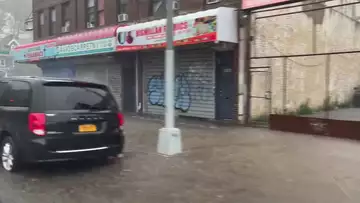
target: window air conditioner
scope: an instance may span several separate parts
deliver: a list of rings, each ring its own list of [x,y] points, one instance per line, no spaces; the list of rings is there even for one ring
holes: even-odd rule
[[[206,4],[213,4],[218,3],[222,0],[206,0]]]
[[[69,32],[69,26],[65,26],[67,25],[63,26],[61,29],[61,32],[64,33]]]
[[[180,9],[180,5],[179,1],[173,1],[173,10],[179,10]]]
[[[95,24],[91,22],[87,22],[87,28],[94,28],[95,26]]]
[[[118,22],[124,22],[128,21],[128,14],[124,13],[120,14],[118,16]]]

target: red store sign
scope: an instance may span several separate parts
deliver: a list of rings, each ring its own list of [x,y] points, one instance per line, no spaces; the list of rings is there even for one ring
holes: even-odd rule
[[[108,27],[82,32],[74,34],[71,34],[56,38],[56,42],[57,46],[62,45],[73,44],[78,43],[95,40],[107,38],[111,38],[116,36],[116,31],[119,26],[110,26],[112,27]]]
[[[276,4],[288,2],[290,3],[292,1],[288,0],[242,0],[242,9],[252,9],[261,7],[268,6]]]

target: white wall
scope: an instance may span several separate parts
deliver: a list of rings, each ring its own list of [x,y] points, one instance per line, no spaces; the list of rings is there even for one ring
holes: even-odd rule
[[[267,18],[254,20],[252,32],[254,39],[252,43],[252,56],[271,56],[305,54],[342,51],[351,50],[360,50],[360,4],[356,4],[351,6],[339,7],[312,12]],[[283,71],[284,63],[284,58],[262,59],[252,60],[250,64],[254,67],[259,66],[271,66],[272,80],[268,83],[265,74],[254,74],[253,82],[252,86],[253,90],[252,95],[263,95],[266,88],[271,86],[272,95],[272,112],[280,111],[284,105],[289,109],[296,109],[303,103],[309,100],[312,107],[317,107],[323,104],[325,97],[325,71],[326,63],[325,56],[310,56],[306,57],[295,57],[287,59],[287,69],[286,92],[284,92],[284,86],[283,79],[285,75]],[[360,54],[347,54],[343,55],[332,55],[330,61],[330,76],[329,81],[330,95],[332,100],[345,101],[351,96],[354,86],[360,85]],[[299,6],[299,7],[254,14],[254,18],[258,17],[303,10],[325,6],[337,5],[343,3],[358,2],[354,0],[335,0],[327,2],[325,5],[319,5],[311,7]],[[252,99],[252,107],[251,111],[254,116],[259,115],[266,114],[269,108],[263,99]],[[283,104],[284,94],[287,101]]]

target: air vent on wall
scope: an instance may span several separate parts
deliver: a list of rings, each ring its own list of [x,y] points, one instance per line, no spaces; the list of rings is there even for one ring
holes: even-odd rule
[[[218,42],[214,44],[216,45],[211,48],[215,50],[218,51],[226,51],[233,50],[235,48],[235,44],[226,42]]]
[[[69,27],[65,26],[64,25],[61,29],[61,32],[64,33],[69,32]]]
[[[206,4],[213,4],[218,3],[222,0],[206,0]]]
[[[94,28],[95,26],[95,24],[91,22],[87,22],[87,28]]]
[[[62,33],[66,33],[70,31],[70,21],[66,21],[64,26],[61,27],[61,31]]]
[[[128,21],[128,14],[124,13],[120,14],[119,14],[117,18],[118,18],[118,22],[124,22]]]

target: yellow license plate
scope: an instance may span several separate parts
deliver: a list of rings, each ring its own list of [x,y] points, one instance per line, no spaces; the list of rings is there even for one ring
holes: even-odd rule
[[[78,127],[79,132],[96,132],[97,130],[97,126],[92,124],[88,124],[86,125],[79,125],[79,129]]]

